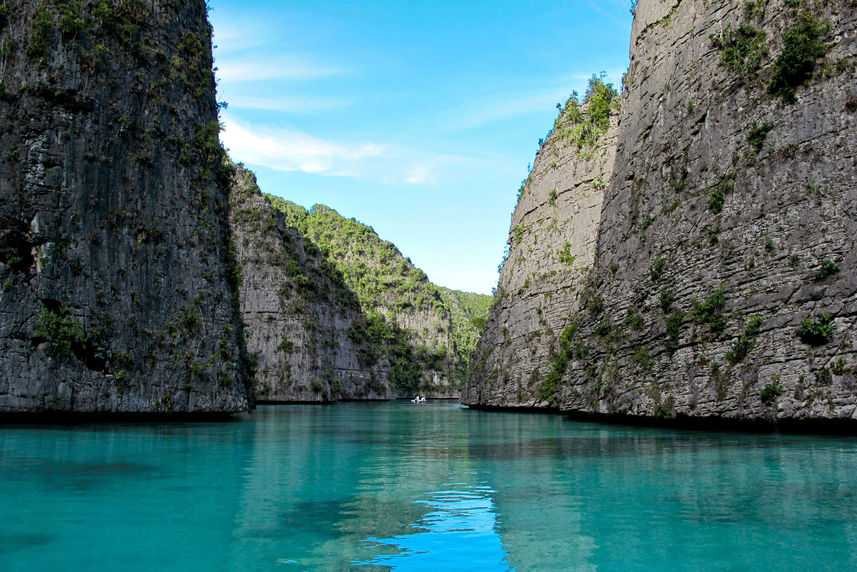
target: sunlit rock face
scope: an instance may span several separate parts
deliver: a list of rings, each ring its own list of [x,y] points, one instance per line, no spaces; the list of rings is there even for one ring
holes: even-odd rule
[[[553,405],[542,390],[542,380],[547,375],[553,349],[563,329],[578,310],[580,291],[593,264],[605,188],[610,181],[614,164],[618,118],[614,110],[608,117],[608,128],[593,145],[580,147],[571,133],[573,109],[562,112],[552,133],[541,147],[529,177],[521,187],[519,200],[512,217],[509,239],[509,254],[503,265],[488,324],[473,356],[470,382],[462,402],[504,407],[540,407]]]
[[[473,358],[485,362],[483,371],[473,369],[464,401],[476,405],[556,407],[562,411],[672,418],[680,417],[791,422],[797,420],[853,420],[857,409],[857,356],[854,329],[857,306],[857,87],[857,18],[853,2],[725,2],[641,0],[638,5],[612,163],[598,221],[593,265],[582,278],[574,278],[572,267],[562,287],[553,287],[526,321],[516,312],[533,293],[518,286],[548,263],[537,245],[513,240],[507,266],[520,260],[513,270],[504,269],[488,328]],[[513,230],[526,213],[534,220],[544,219],[554,207],[542,199],[526,206],[526,192],[513,218]],[[530,182],[537,188],[552,171],[543,167],[542,148]],[[586,218],[566,223],[589,233],[594,224]],[[610,139],[606,135],[595,149],[610,154]],[[582,157],[556,170],[578,170]]]
[[[457,398],[462,388],[468,357],[490,303],[490,297],[437,287],[391,243],[382,240],[372,228],[320,204],[308,210],[278,196],[262,194],[252,172],[238,166],[232,190],[230,217],[242,279],[239,297],[248,349],[256,364],[255,389],[258,400],[277,402],[324,402],[342,400],[373,400],[420,395],[437,398]]]
[[[243,411],[252,406],[251,388],[245,383],[245,361],[228,224],[228,179],[219,142],[210,34],[204,1],[162,1],[57,3],[11,0],[0,8],[0,149],[0,362],[0,412],[202,413]]]
[[[375,351],[365,333],[365,322],[356,298],[345,286],[341,275],[325,259],[316,246],[295,228],[286,224],[284,214],[275,209],[259,189],[251,172],[238,167],[230,199],[231,207],[230,218],[242,274],[242,282],[239,297],[248,351],[255,359],[255,391],[257,400],[276,402],[325,402],[339,400],[374,400],[396,397],[388,379],[389,368],[385,362],[372,358]]]

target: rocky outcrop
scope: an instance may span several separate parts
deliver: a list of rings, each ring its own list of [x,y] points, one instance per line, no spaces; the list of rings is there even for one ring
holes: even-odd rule
[[[228,222],[227,174],[219,141],[210,40],[205,3],[150,0],[68,2],[8,0],[0,5],[0,252],[0,412],[198,413],[243,411],[252,405],[251,389],[245,384],[245,363]]]
[[[605,111],[606,129],[587,140],[581,138],[580,128],[591,124],[587,103],[582,110],[574,96],[562,111],[552,132],[539,150],[530,175],[519,191],[519,200],[512,217],[507,256],[504,262],[487,326],[472,359],[469,388],[462,398],[463,403],[497,406],[533,407],[547,403],[542,381],[549,372],[553,349],[564,326],[578,310],[580,291],[594,260],[604,192],[610,181],[614,164],[618,116],[614,105],[608,105]],[[593,80],[595,90],[607,88],[608,98],[614,103],[618,96],[599,80]]]
[[[253,174],[239,166],[230,199],[231,207],[230,219],[242,273],[242,284],[239,295],[241,312],[245,326],[247,350],[256,360],[255,392],[257,400],[273,402],[321,402],[364,399],[388,399],[396,396],[388,381],[388,364],[378,359],[378,352],[365,334],[366,324],[357,299],[344,283],[342,276],[322,255],[316,246],[295,228],[286,225],[284,215],[273,207],[259,189]]]
[[[594,262],[578,292],[558,290],[541,309],[555,338],[549,336],[547,356],[537,364],[494,357],[502,347],[503,320],[522,304],[518,291],[500,290],[477,356],[486,368],[472,377],[463,401],[475,405],[551,407],[570,412],[648,417],[803,422],[814,420],[854,420],[857,415],[857,353],[854,329],[857,318],[857,178],[857,95],[857,14],[852,0],[720,2],[697,0],[642,0],[638,3],[614,164],[601,211]],[[533,376],[530,391],[516,395],[510,383]],[[511,329],[512,340],[540,330],[536,326]],[[567,314],[547,312],[552,307],[570,308]],[[510,261],[520,254],[520,245],[513,244]]]
[[[277,197],[269,197],[273,205],[285,215],[286,221],[320,250],[332,272],[340,277],[364,318],[349,332],[353,339],[366,341],[371,351],[366,357],[363,367],[377,365],[387,372],[387,380],[397,396],[410,396],[420,393],[437,398],[458,397],[461,389],[461,379],[457,373],[467,366],[461,355],[468,351],[466,340],[457,338],[450,307],[442,292],[391,243],[381,240],[372,228],[352,219],[345,218],[329,207],[318,205],[309,210]]]

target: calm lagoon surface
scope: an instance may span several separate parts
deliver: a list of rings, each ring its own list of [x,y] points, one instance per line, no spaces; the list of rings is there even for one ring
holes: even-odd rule
[[[679,431],[572,422],[560,416],[472,411],[447,401],[419,405],[397,402],[322,406],[260,406],[255,413],[227,423],[119,424],[0,428],[0,570],[295,570],[306,569],[501,570],[614,569],[857,569],[857,438]]]

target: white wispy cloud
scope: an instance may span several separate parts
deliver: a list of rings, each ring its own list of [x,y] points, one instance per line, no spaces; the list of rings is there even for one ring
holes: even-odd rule
[[[345,107],[352,104],[351,100],[344,98],[337,98],[317,96],[287,96],[265,97],[239,94],[230,96],[228,101],[230,108],[238,108],[273,111],[288,113],[300,113]]]
[[[457,119],[449,123],[456,129],[467,129],[481,126],[495,122],[540,112],[552,108],[557,102],[565,100],[560,96],[561,90],[557,89],[551,89],[542,91],[504,94],[493,98],[477,106],[471,107],[459,114]]]
[[[448,154],[433,155],[424,153],[411,152],[401,154],[398,158],[398,179],[403,183],[410,185],[426,185],[437,186],[447,184],[460,174],[462,170],[472,171],[481,169],[490,170],[497,167],[492,160],[462,155]]]
[[[627,0],[585,0],[590,9],[600,15],[605,19],[609,20],[618,27],[624,27],[626,24],[626,20],[616,16],[617,10],[620,14],[624,10],[628,10],[626,18],[630,20],[630,11],[631,3]],[[605,3],[607,6],[605,9]]]
[[[471,173],[475,170],[495,171],[503,167],[492,160],[453,154],[435,154],[387,143],[338,141],[317,137],[295,129],[278,127],[274,128],[255,125],[237,120],[225,113],[222,118],[224,128],[220,137],[234,160],[283,172],[301,172],[325,176],[347,177],[388,184],[412,186],[432,186],[446,183],[464,170]]]
[[[276,80],[304,80],[340,74],[346,71],[341,68],[327,64],[311,61],[295,56],[282,55],[278,57],[261,61],[257,59],[239,59],[225,58],[217,60],[218,78],[222,81],[231,84],[250,82]]]
[[[441,122],[451,131],[471,129],[528,115],[545,112],[553,109],[557,103],[564,104],[574,90],[578,91],[580,98],[584,96],[588,82],[593,74],[600,75],[601,70],[586,72],[575,72],[551,82],[551,87],[536,91],[522,91],[496,94],[485,100],[454,112]],[[624,70],[606,70],[605,81],[614,83],[617,89]]]
[[[225,115],[223,116],[224,129],[221,135],[224,144],[236,160],[258,165],[281,171],[300,171],[308,173],[359,177],[361,172],[360,165],[368,159],[380,157],[384,154],[383,146],[370,142],[358,143],[338,142],[312,136],[299,131],[285,128],[278,129],[251,127],[240,123]]]

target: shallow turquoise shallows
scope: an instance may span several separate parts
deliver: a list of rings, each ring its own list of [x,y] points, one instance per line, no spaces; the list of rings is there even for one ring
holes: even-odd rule
[[[72,427],[0,427],[0,570],[71,572],[77,570],[321,570],[401,568],[406,570],[857,569],[857,438],[673,431],[579,423],[548,415],[477,412],[444,402],[418,406],[402,403],[261,407],[250,417],[222,424],[87,425]]]

